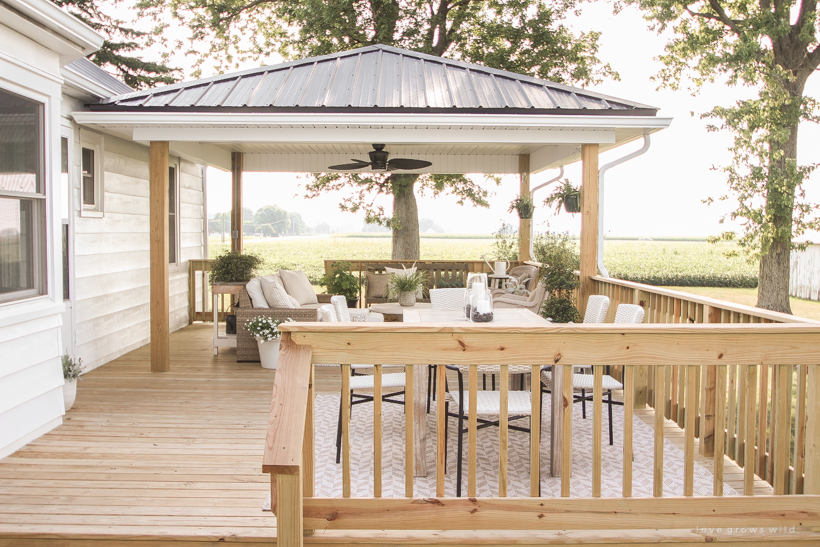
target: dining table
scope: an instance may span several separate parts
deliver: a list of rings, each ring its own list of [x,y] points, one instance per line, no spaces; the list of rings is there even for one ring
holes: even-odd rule
[[[427,398],[427,383],[425,374],[414,374],[413,396],[415,476],[422,477],[428,474],[426,458],[428,437],[426,404]],[[461,309],[416,309],[404,311],[403,323],[447,323],[451,324],[470,323]],[[562,416],[560,397],[552,397],[550,440],[551,461],[550,472],[552,476],[559,476],[560,472]],[[518,308],[498,308],[494,310],[492,323],[475,323],[481,325],[528,323],[549,327],[553,324],[540,316],[526,309]],[[555,367],[553,374],[553,393],[561,393],[563,367]],[[538,390],[540,378],[531,380],[532,389]]]

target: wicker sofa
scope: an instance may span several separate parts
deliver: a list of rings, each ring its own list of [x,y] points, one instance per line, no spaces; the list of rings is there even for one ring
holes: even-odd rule
[[[261,315],[284,321],[289,318],[295,321],[308,322],[320,320],[319,305],[331,303],[331,295],[325,294],[317,294],[319,303],[316,307],[288,308],[254,308],[247,291],[244,287],[239,294],[239,304],[236,309],[237,329],[237,362],[260,361],[256,340],[244,328],[246,323],[256,317]]]

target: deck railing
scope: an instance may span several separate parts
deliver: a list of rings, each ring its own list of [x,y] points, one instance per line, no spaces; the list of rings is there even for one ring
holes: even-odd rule
[[[636,372],[635,403],[662,409],[665,416],[683,428],[687,406],[693,405],[698,415],[695,422],[701,454],[711,457],[717,441],[716,430],[717,395],[723,398],[726,423],[723,448],[727,456],[744,468],[750,460],[755,473],[775,487],[777,493],[802,493],[803,487],[807,368],[803,366],[771,366],[763,363],[757,370],[728,367],[726,383],[719,388],[715,369],[704,368],[693,379],[685,367],[672,365],[663,378],[656,377],[654,368],[640,366]],[[793,323],[818,326],[817,322],[795,316],[652,286],[609,278],[594,277],[597,293],[610,297],[609,322],[619,303],[639,304],[646,311],[645,324],[734,324]],[[786,443],[791,456],[785,470],[788,480],[778,481],[772,450],[779,443]],[[786,413],[786,404],[792,405],[794,411],[791,419]]]
[[[275,378],[263,470],[272,474],[272,505],[277,516],[278,545],[302,545],[303,531],[324,530],[597,530],[725,528],[754,526],[789,527],[805,530],[820,526],[820,415],[820,327],[795,324],[745,325],[575,325],[571,326],[403,324],[348,324],[298,323],[284,326],[279,365]],[[509,392],[507,365],[501,365],[498,496],[476,499],[476,459],[477,447],[475,405],[469,406],[467,453],[467,498],[445,497],[444,367],[439,366],[435,498],[419,498],[413,484],[413,405],[404,405],[405,497],[381,499],[381,414],[378,402],[374,410],[373,497],[351,497],[349,405],[342,407],[342,497],[317,497],[314,488],[314,367],[315,363],[342,363],[342,392],[347,394],[349,363],[374,363],[377,387],[382,365],[404,365],[407,376],[405,400],[412,400],[412,377],[431,364],[469,365],[469,399],[477,400],[477,365],[528,364],[536,379],[543,364],[561,368],[568,378],[573,366],[594,364],[591,498],[571,498],[572,458],[562,457],[560,497],[539,497],[540,398],[533,395],[529,459],[529,497],[507,497],[507,421],[503,411]],[[675,366],[686,375],[685,408],[697,408],[697,379],[713,373],[715,384],[713,497],[693,497],[697,413],[684,411],[683,497],[663,498],[664,414],[655,413],[653,498],[633,498],[633,409],[636,404],[632,386],[641,369],[650,369],[655,382],[655,395],[664,400],[666,372]],[[769,496],[754,496],[754,467],[744,468],[743,497],[723,498],[724,438],[729,418],[722,409],[733,370],[744,393],[753,394],[760,369],[774,370],[779,386],[785,386],[794,365],[805,371],[805,394],[800,412],[804,443],[795,444],[804,464],[803,495],[788,495],[789,439],[787,428],[793,407],[791,399],[777,392],[772,455],[775,501]],[[602,379],[604,364],[621,366],[625,380],[624,421],[618,437],[623,441],[622,498],[601,498]],[[560,440],[564,454],[572,454],[572,384],[566,381],[561,392],[564,427]],[[740,410],[747,418],[755,415],[748,396]],[[755,458],[751,443],[741,449],[747,459]],[[751,419],[746,419],[746,438],[751,438]],[[373,399],[380,400],[378,386]]]

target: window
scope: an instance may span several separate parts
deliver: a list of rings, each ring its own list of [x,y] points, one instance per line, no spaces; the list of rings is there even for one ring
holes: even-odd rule
[[[61,136],[61,185],[62,193],[61,197],[62,213],[62,267],[63,289],[63,301],[70,300],[70,266],[69,262],[70,256],[70,244],[69,240],[70,234],[70,217],[72,209],[71,205],[72,197],[69,175],[69,151],[68,138]]]
[[[43,128],[43,104],[0,89],[0,303],[46,293],[46,233]]]
[[[176,264],[178,261],[177,257],[178,255],[177,249],[178,241],[178,220],[177,180],[176,175],[177,169],[175,165],[169,166],[169,220],[168,224],[169,228],[169,264]]]
[[[94,217],[102,217],[103,209],[103,172],[102,165],[103,143],[102,136],[85,130],[81,130],[81,151],[80,160],[81,166],[80,197],[82,205],[80,212],[81,216]]]

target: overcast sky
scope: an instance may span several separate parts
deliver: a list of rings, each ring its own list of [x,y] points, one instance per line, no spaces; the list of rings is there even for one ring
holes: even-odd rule
[[[721,84],[709,85],[694,98],[686,91],[656,91],[657,84],[650,79],[661,66],[653,59],[662,52],[665,40],[654,33],[636,10],[630,8],[614,16],[609,3],[584,3],[582,13],[575,25],[579,30],[600,30],[602,34],[599,57],[620,73],[621,82],[607,81],[590,89],[613,96],[659,107],[659,116],[674,118],[671,126],[653,135],[648,153],[609,171],[604,190],[606,216],[604,229],[607,236],[675,237],[715,235],[727,227],[719,224],[720,216],[732,209],[728,202],[707,206],[701,200],[720,196],[726,189],[723,174],[710,168],[732,160],[727,150],[731,142],[730,135],[706,132],[707,121],[697,115],[717,105],[730,105],[740,96],[753,97],[753,90],[739,88],[731,89]],[[245,204],[254,209],[270,203],[301,214],[308,225],[324,222],[341,231],[361,231],[362,217],[339,211],[340,195],[328,194],[321,198],[306,201],[297,175],[247,173],[245,177]],[[419,218],[430,218],[451,233],[487,233],[505,221],[512,222],[517,219],[506,210],[519,189],[517,177],[507,176],[500,187],[492,186],[492,205],[489,210],[456,205],[454,198],[442,197],[436,199],[419,197]],[[536,204],[535,222],[538,230],[547,221],[552,228],[577,234],[580,230],[580,215],[556,214],[540,205],[550,191],[547,187],[535,194]],[[230,210],[230,174],[212,169],[208,173],[208,213]],[[800,131],[799,163],[820,162],[820,130],[816,125],[804,124]],[[638,141],[602,155],[601,166],[641,146]],[[820,201],[820,172],[806,186],[811,201]],[[820,77],[818,73],[808,83],[806,94],[816,97],[820,94]],[[565,176],[575,184],[580,182],[580,163],[568,167]],[[557,171],[548,171],[532,177],[532,187],[555,176]],[[385,209],[390,210],[389,201],[384,201]]]

